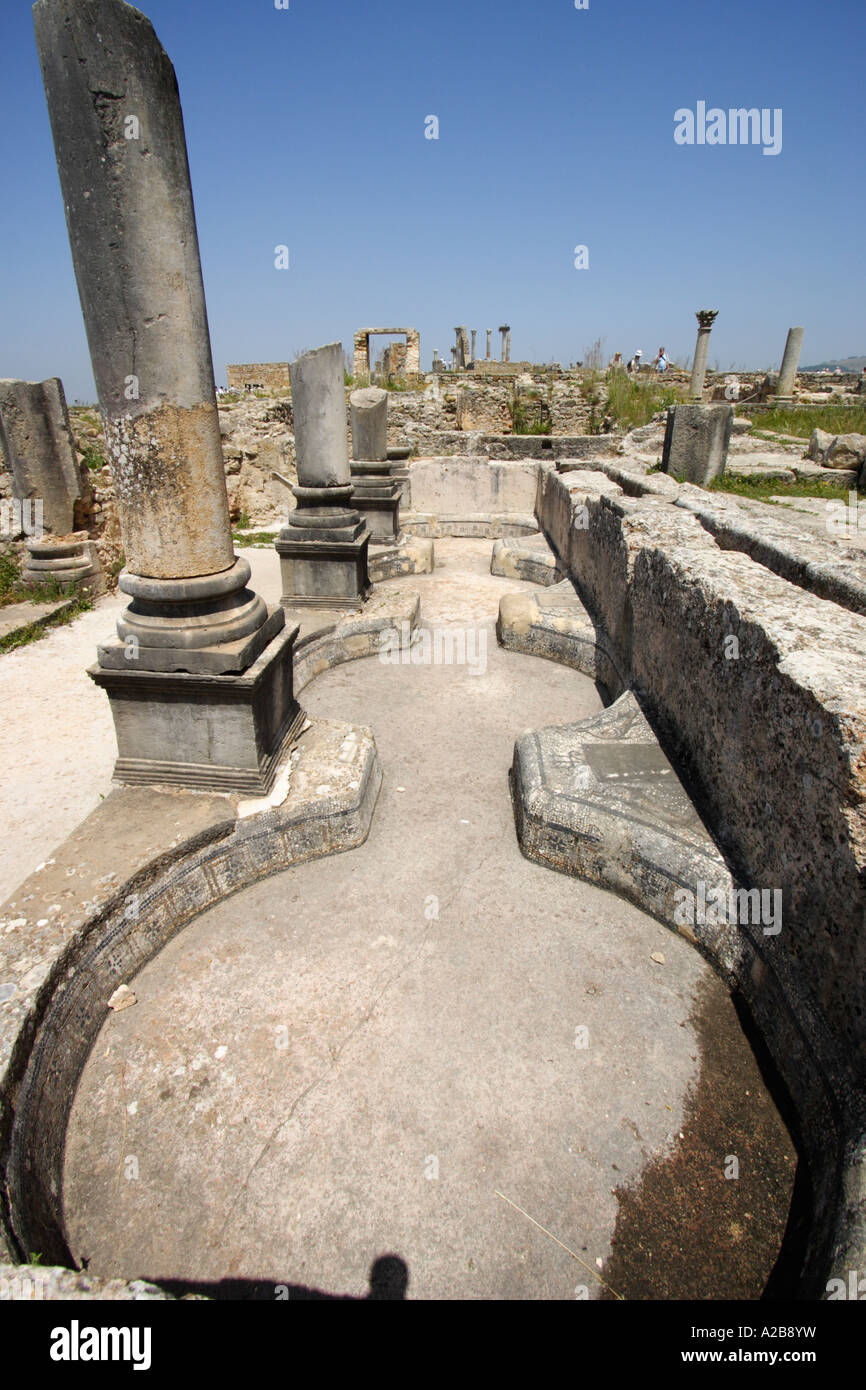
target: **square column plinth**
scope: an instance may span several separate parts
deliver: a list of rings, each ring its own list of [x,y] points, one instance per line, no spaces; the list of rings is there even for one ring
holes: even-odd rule
[[[96,665],[87,672],[108,695],[114,721],[119,753],[113,776],[127,784],[163,784],[266,796],[271,789],[281,757],[303,722],[304,714],[293,694],[293,652],[298,626],[282,629],[246,671],[239,675],[216,675],[138,670],[133,661],[125,671]]]
[[[305,607],[343,609],[359,609],[371,592],[368,570],[369,531],[360,523],[358,538],[344,541],[295,539],[291,527],[285,528],[275,543],[275,547],[280,556],[282,593],[281,604],[290,609]]]
[[[352,505],[368,528],[373,543],[394,543],[399,539],[400,531],[399,513],[403,492],[402,482],[392,479],[387,472],[374,475],[355,472],[356,464],[353,471]],[[388,468],[386,464],[377,464],[380,469]]]

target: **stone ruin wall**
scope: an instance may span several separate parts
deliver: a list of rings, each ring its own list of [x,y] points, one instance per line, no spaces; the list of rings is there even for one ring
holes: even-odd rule
[[[252,388],[258,387],[266,391],[281,392],[290,390],[290,364],[286,362],[243,364],[229,364],[226,368],[227,384],[230,390],[244,391],[248,386]]]
[[[554,373],[538,370],[513,378],[474,379],[470,371],[453,377],[431,374],[424,389],[389,392],[388,441],[391,447],[411,447],[418,455],[477,452],[477,444],[460,436],[471,432],[504,436],[513,435],[510,408],[516,390],[525,402],[531,402],[530,390],[546,403],[551,415],[551,435],[555,438],[588,434],[590,427],[590,405],[581,394],[581,373]],[[219,414],[231,517],[236,525],[244,516],[251,527],[271,522],[291,504],[289,489],[271,475],[273,469],[296,482],[288,363],[234,364],[226,367],[230,386],[240,390],[247,381],[260,383],[273,394],[268,399],[247,395],[240,402],[221,405]],[[105,573],[111,577],[119,566],[122,552],[110,469],[86,470],[91,492],[82,526],[96,542]],[[96,409],[71,406],[70,413],[82,464],[87,446],[106,457],[107,452]],[[858,378],[800,373],[798,390],[823,395],[858,390]],[[737,373],[742,401],[759,387],[766,373]],[[668,373],[664,378],[645,372],[653,382],[681,386],[688,383],[687,373]],[[727,373],[707,374],[707,395],[723,392]],[[11,479],[0,458],[0,500],[11,498]],[[541,453],[532,436],[520,436],[520,452]],[[596,429],[602,426],[602,410],[596,407]],[[348,438],[348,397],[353,387],[347,387],[347,434]]]

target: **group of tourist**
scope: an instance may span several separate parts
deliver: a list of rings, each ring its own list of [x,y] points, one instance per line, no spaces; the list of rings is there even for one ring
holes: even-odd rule
[[[641,370],[642,362],[642,350],[638,349],[625,365],[625,370],[630,373],[637,373]],[[665,348],[661,346],[652,365],[657,372],[665,372],[670,364],[665,352]],[[621,369],[623,365],[621,353],[617,352],[610,364],[611,369]]]

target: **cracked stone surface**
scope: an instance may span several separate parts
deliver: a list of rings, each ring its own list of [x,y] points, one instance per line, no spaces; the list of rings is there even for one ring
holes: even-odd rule
[[[93,1276],[186,1281],[255,1281],[272,1298],[277,1284],[363,1297],[376,1259],[393,1254],[406,1263],[409,1298],[573,1298],[578,1288],[603,1297],[623,1190],[638,1190],[643,1175],[668,1159],[690,1132],[689,1106],[705,1068],[699,1013],[729,1020],[735,1041],[724,1049],[736,1106],[703,1148],[687,1239],[714,1251],[694,1297],[758,1296],[777,1253],[790,1190],[792,1154],[722,986],[693,948],[623,900],[524,860],[517,845],[506,779],[515,737],[524,726],[578,720],[601,708],[594,685],[580,673],[497,648],[494,629],[498,599],[518,583],[490,576],[490,542],[440,541],[435,575],[413,577],[428,624],[480,621],[487,636],[485,669],[364,660],[327,672],[303,693],[309,714],[373,725],[385,779],[369,839],[354,851],[283,873],[218,905],[176,938],[131,984],[139,1002],[107,1019],[78,1088],[68,1140],[64,1197],[71,1250]],[[778,1190],[770,1219],[756,1235],[754,1214],[768,1206],[748,1184],[724,1181],[724,1155],[746,1150],[759,1182]],[[616,1290],[629,1297],[628,1264],[619,1253]],[[776,1139],[758,1140],[757,1107]],[[655,1213],[669,1235],[678,1213]],[[720,1234],[717,1200],[728,1204]],[[705,1210],[710,1228],[695,1233]]]

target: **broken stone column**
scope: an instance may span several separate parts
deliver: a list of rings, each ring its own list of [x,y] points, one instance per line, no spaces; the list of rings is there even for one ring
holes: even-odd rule
[[[471,360],[474,365],[476,357],[476,342],[477,330],[473,329],[471,332]]]
[[[399,512],[403,483],[393,479],[388,462],[387,431],[388,392],[377,387],[353,392],[350,398],[350,410],[353,450],[351,470],[353,484],[352,503],[369,530],[371,541],[378,543],[395,543],[400,533]]]
[[[183,124],[175,73],[146,16],[120,0],[36,0],[34,21],[72,252],[112,470],[126,561],[118,586],[133,600],[117,622],[118,638],[101,646],[91,677],[109,693],[121,754],[114,773],[123,782],[156,782],[261,792],[270,788],[279,757],[301,715],[292,693],[292,647],[296,630],[287,631],[282,609],[270,610],[248,586],[250,566],[233,552],[205,302]]]
[[[13,497],[27,506],[21,509],[28,516],[28,558],[22,577],[26,583],[73,585],[95,590],[102,587],[102,578],[95,546],[84,537],[75,537],[77,504],[82,503],[84,490],[63,388],[58,377],[39,382],[8,379],[0,380],[0,443],[12,479]]]
[[[486,331],[486,360],[491,361],[491,339],[492,331],[489,327]]]
[[[458,369],[463,370],[467,367],[469,359],[469,337],[467,328],[464,326],[459,326],[454,329],[456,337],[456,359]]]
[[[354,460],[383,461],[387,458],[387,419],[388,393],[384,389],[372,387],[353,391],[350,397],[350,415]]]
[[[452,370],[456,371],[457,369],[458,350],[456,346],[454,346],[450,349],[452,360]]]
[[[692,371],[689,388],[689,399],[698,402],[702,399],[702,395],[706,370],[710,331],[719,311],[700,310],[695,313],[699,325]]]
[[[724,473],[735,412],[731,405],[685,403],[671,407],[668,411],[662,461],[662,470],[678,480],[704,486]]]
[[[369,533],[352,502],[353,489],[348,455],[342,346],[337,342],[303,354],[290,366],[298,485],[292,488],[297,504],[275,545],[280,557],[284,607],[359,608],[370,591],[368,564]]]
[[[788,333],[776,390],[776,399],[781,402],[792,400],[804,335],[804,327],[792,327]]]

